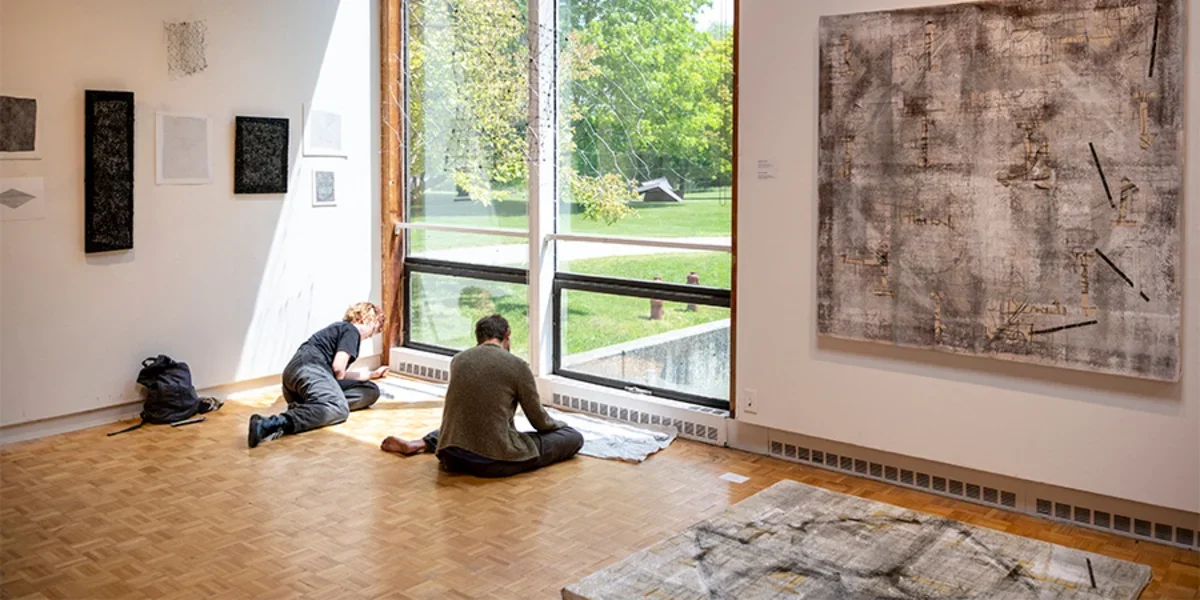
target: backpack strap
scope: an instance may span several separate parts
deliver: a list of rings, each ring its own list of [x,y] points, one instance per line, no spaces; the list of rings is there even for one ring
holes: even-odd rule
[[[107,433],[106,436],[109,437],[124,433],[135,430],[141,428],[145,423],[144,419],[138,423],[119,431]]]

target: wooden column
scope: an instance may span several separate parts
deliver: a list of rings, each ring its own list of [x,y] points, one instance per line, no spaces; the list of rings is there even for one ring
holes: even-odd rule
[[[403,288],[402,283],[406,233],[396,234],[395,225],[405,220],[404,184],[404,169],[402,149],[403,124],[401,118],[401,103],[404,97],[401,78],[402,64],[402,0],[380,0],[381,46],[380,50],[381,86],[381,245],[382,252],[381,269],[382,306],[386,319],[383,334],[383,362],[389,364],[391,347],[399,345],[402,339],[404,308]]]

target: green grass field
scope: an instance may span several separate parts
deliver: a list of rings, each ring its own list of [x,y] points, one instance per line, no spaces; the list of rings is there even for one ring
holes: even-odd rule
[[[476,281],[443,276],[414,273],[413,277],[412,340],[459,349],[474,346],[473,323],[480,317],[497,312],[508,318],[513,329],[513,352],[528,360],[528,304],[527,289],[524,285]],[[650,321],[650,300],[574,291],[568,291],[566,298],[566,353],[574,354],[730,317],[730,310],[723,308],[699,306],[697,312],[689,312],[683,304],[665,303],[663,320]],[[570,268],[575,272],[649,280],[660,274],[665,281],[683,283],[688,272],[694,270],[700,275],[702,284],[714,287],[729,287],[731,270],[729,255],[722,253],[689,253],[620,257],[575,261]]]
[[[659,203],[631,202],[638,213],[612,224],[585,219],[578,206],[566,204],[560,214],[559,231],[565,233],[596,234],[641,237],[702,237],[730,235],[732,212],[730,189],[726,187],[688,193],[685,203]],[[451,194],[431,194],[428,206],[412,206],[410,219],[414,222],[425,222],[448,225],[513,229],[528,229],[528,203],[522,199],[497,201],[488,206],[475,202],[454,202]],[[443,232],[415,231],[411,232],[411,250],[414,254],[441,249],[524,243],[522,239]]]

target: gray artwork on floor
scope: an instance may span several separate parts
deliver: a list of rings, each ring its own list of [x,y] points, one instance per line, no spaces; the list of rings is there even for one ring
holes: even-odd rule
[[[313,206],[332,206],[336,205],[336,196],[335,173],[331,171],[314,171],[314,189]]]
[[[675,536],[612,565],[562,590],[566,600],[621,600],[631,598],[659,598],[675,600],[751,600],[859,598],[918,599],[944,598],[1098,600],[1131,600],[1137,598],[1151,579],[1150,567],[980,527],[790,481],[784,480]]]
[[[831,336],[1168,381],[1179,379],[1181,289],[1180,285],[1184,20],[1182,0],[1126,0],[1122,2],[1015,0],[825,17],[820,24],[820,147],[817,330]]]
[[[207,70],[206,45],[207,26],[205,21],[186,21],[184,22],[164,22],[163,26],[166,43],[168,72],[170,79],[177,79],[193,75]]]
[[[282,194],[287,192],[288,182],[289,120],[285,118],[240,117],[236,116],[234,194]]]
[[[193,115],[158,112],[157,151],[157,184],[196,184],[209,183],[211,179],[210,166],[209,119],[202,115]]]
[[[310,109],[306,116],[304,139],[305,154],[309,156],[346,156],[343,146],[342,133],[342,114],[319,109]]]
[[[134,133],[135,101],[133,92],[85,90],[85,153],[84,170],[85,192],[85,252],[90,253],[133,249],[134,183]]]
[[[39,177],[28,177],[24,178],[0,178],[0,221],[41,220],[45,216],[44,179]]]
[[[36,99],[0,95],[0,153],[31,153],[36,150],[37,127],[37,113],[38,109]],[[0,157],[6,157],[5,154],[0,154]]]

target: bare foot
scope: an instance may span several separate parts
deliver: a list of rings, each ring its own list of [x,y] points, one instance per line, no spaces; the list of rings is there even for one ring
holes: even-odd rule
[[[398,453],[406,456],[418,453],[425,449],[425,445],[422,440],[406,441],[394,436],[389,436],[382,441],[381,449],[386,452]]]

